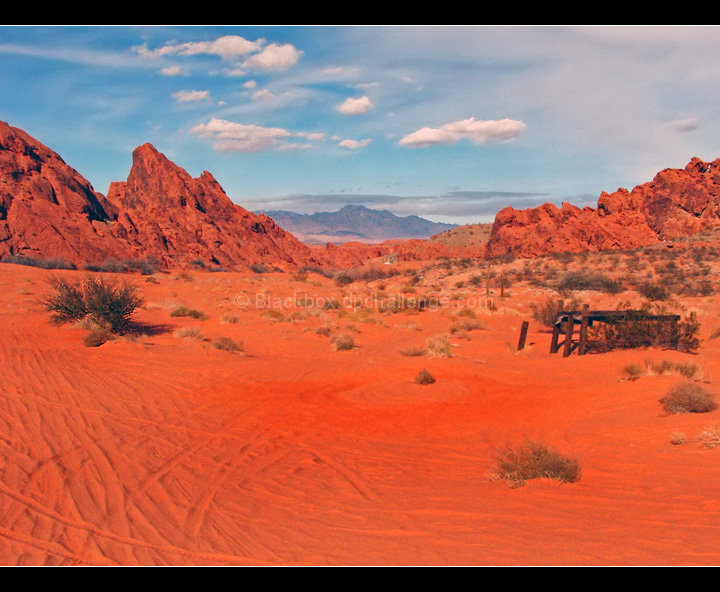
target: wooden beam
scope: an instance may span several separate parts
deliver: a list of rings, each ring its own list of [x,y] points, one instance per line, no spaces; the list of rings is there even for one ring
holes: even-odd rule
[[[571,314],[567,314],[567,320],[565,326],[565,339],[564,344],[563,357],[567,357],[571,354],[572,348],[572,340],[574,328],[574,316]]]
[[[551,342],[550,353],[552,354],[557,353],[558,349],[558,341],[561,327],[558,324],[558,316],[562,311],[565,303],[561,300],[557,301],[556,321],[553,326],[553,332]]]
[[[524,349],[526,341],[529,325],[529,321],[523,321],[521,328],[519,340],[517,350],[519,351]]]
[[[587,337],[589,322],[589,304],[584,304],[582,311],[578,351],[578,355],[585,355],[587,347]]]

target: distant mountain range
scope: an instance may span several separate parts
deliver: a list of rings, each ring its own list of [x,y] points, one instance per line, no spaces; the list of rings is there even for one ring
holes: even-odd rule
[[[397,216],[386,210],[374,210],[363,206],[353,205],[346,205],[341,210],[333,212],[319,212],[312,214],[302,214],[290,211],[279,210],[261,211],[256,213],[265,214],[305,243],[347,242],[354,241],[372,243],[392,239],[426,238],[456,227],[454,224],[437,223],[415,216]]]

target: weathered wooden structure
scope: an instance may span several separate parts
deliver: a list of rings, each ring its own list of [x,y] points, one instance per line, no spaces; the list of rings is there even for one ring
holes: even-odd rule
[[[589,305],[585,304],[581,310],[564,310],[564,301],[558,301],[557,315],[554,323],[550,349],[551,354],[557,353],[562,348],[564,357],[568,356],[576,349],[579,356],[587,353],[588,337],[588,329],[596,322],[621,322],[627,319],[646,321],[657,321],[677,323],[680,319],[680,315],[658,315],[648,314],[638,310],[589,310]],[[576,324],[579,328],[578,341],[573,341]],[[564,336],[564,340],[560,342],[560,335]]]

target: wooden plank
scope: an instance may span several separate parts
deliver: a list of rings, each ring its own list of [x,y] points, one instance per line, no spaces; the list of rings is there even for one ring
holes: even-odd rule
[[[572,348],[572,341],[574,326],[575,325],[573,316],[568,315],[565,325],[565,340],[564,344],[563,357],[567,357],[571,354]]]
[[[524,349],[526,341],[529,325],[529,321],[523,321],[521,328],[518,344],[517,350],[519,351]]]
[[[561,299],[558,303],[557,310],[556,321],[553,327],[553,332],[551,342],[550,353],[552,354],[557,353],[558,349],[558,342],[560,331],[560,327],[557,321],[557,315],[560,314],[564,307],[564,303]]]
[[[587,347],[587,337],[589,322],[589,305],[585,304],[583,307],[580,331],[578,350],[578,355],[585,355]]]

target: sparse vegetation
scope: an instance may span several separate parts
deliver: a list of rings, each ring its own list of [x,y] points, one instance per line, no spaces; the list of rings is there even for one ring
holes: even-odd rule
[[[672,387],[666,396],[659,400],[665,410],[669,413],[675,414],[686,413],[705,413],[714,410],[717,406],[714,395],[698,384],[686,381]]]
[[[88,318],[112,333],[122,333],[130,328],[132,312],[144,302],[134,286],[125,283],[119,284],[100,277],[88,277],[76,284],[63,279],[55,279],[51,281],[53,292],[44,301],[45,308],[51,313],[54,321],[60,323],[75,321]]]
[[[88,347],[98,347],[102,345],[112,338],[112,336],[107,330],[103,329],[92,329],[84,338],[84,344]]]
[[[698,435],[698,439],[705,447],[709,448],[713,448],[720,447],[720,425],[716,424],[709,427],[704,430]]]
[[[570,483],[577,482],[580,478],[581,468],[578,459],[565,455],[543,443],[529,442],[517,448],[509,446],[499,453],[496,460],[496,471],[499,478],[507,480],[512,487],[521,487],[527,480],[539,478],[547,478]]]
[[[177,338],[192,340],[202,340],[204,337],[200,329],[195,327],[182,327],[184,328],[179,328],[174,331],[173,335]]]
[[[427,343],[427,348],[434,357],[447,358],[452,357],[452,347],[448,339],[448,335],[442,334],[429,339]]]
[[[411,347],[399,351],[403,356],[410,357],[419,357],[425,355],[427,351],[425,348],[417,347]]]
[[[344,351],[353,349],[355,347],[355,343],[353,337],[348,334],[339,334],[333,337],[332,341],[335,351]]]
[[[687,435],[683,432],[673,432],[670,437],[671,444],[676,445],[681,445],[687,443]]]
[[[72,263],[61,258],[36,259],[28,256],[20,255],[9,255],[2,259],[0,263],[14,264],[45,269],[70,270],[74,270],[78,268]]]
[[[171,317],[186,317],[193,318],[199,320],[206,320],[207,316],[201,311],[183,306],[180,306],[173,309],[170,314]]]
[[[243,351],[243,346],[242,342],[237,342],[230,338],[225,336],[215,339],[212,343],[212,347],[215,349],[225,351],[231,353],[235,353]]]
[[[432,384],[436,382],[436,380],[433,376],[427,369],[422,369],[416,376],[414,380],[416,384],[423,385],[427,385]]]

